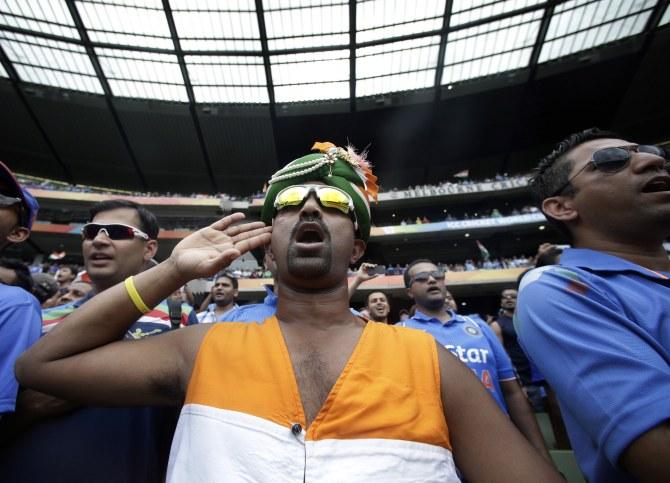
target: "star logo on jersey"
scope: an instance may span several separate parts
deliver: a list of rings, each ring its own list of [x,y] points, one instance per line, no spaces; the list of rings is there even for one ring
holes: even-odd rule
[[[475,337],[477,337],[481,335],[481,331],[476,326],[468,324],[467,323],[464,327],[464,331],[469,335]]]

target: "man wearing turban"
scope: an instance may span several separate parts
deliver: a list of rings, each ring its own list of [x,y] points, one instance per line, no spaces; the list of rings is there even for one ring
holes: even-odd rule
[[[459,481],[456,465],[469,481],[561,482],[561,478],[511,425],[471,372],[424,332],[364,320],[351,314],[348,305],[347,268],[362,256],[370,229],[369,199],[376,195],[375,179],[366,161],[352,150],[325,144],[316,145],[320,152],[294,161],[271,177],[262,213],[263,223],[236,224],[244,215],[232,214],[182,240],[166,261],[96,296],[32,348],[17,363],[16,374],[22,384],[69,399],[108,404],[184,404],[170,454],[168,481]],[[201,324],[139,341],[115,342],[138,314],[193,278],[211,276],[246,251],[268,244],[268,255],[275,264],[278,295],[276,314],[258,323]]]

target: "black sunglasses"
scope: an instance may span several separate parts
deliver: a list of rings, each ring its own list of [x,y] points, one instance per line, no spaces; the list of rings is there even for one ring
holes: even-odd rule
[[[656,155],[666,160],[665,169],[667,170],[670,166],[668,163],[668,153],[664,148],[653,145],[632,145],[628,146],[603,148],[594,152],[591,160],[587,163],[565,183],[550,196],[556,196],[562,192],[580,174],[588,167],[592,166],[599,171],[610,174],[618,172],[624,169],[629,165],[631,157],[631,152],[644,153]]]
[[[436,280],[444,280],[445,276],[445,271],[441,270],[433,270],[435,271],[420,272],[414,275],[409,281],[408,288],[414,283],[417,282],[424,283],[428,281],[431,276]]]
[[[113,240],[129,240],[137,237],[148,241],[150,238],[146,233],[132,226],[118,223],[114,224],[108,224],[88,223],[81,228],[82,237],[86,240],[92,240],[96,238],[101,231],[106,234],[106,236]]]

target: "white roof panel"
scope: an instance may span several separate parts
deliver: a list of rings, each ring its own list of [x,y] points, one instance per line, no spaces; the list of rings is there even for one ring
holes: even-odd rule
[[[216,2],[208,0],[171,1],[173,16],[182,49],[187,50],[216,50],[261,51],[260,34],[254,0],[243,0],[220,2]]]
[[[661,25],[665,25],[669,23],[670,23],[670,4],[666,9],[664,14],[659,23],[659,27]]]
[[[197,102],[259,103],[265,103],[269,102],[265,71],[262,57],[238,56],[185,56],[190,79]]]
[[[657,0],[599,0],[595,1],[573,0],[559,5],[555,8],[539,58],[539,63],[551,60],[641,33]]]
[[[419,2],[412,0],[400,0],[392,2],[385,0],[357,0],[356,26],[357,30],[356,42],[361,43],[412,34],[440,30],[443,26],[443,22],[445,6],[445,0],[424,0]]]
[[[7,32],[0,32],[0,44],[15,68],[21,80],[29,82],[95,93],[103,92],[90,60],[83,46],[74,44]]]
[[[0,4],[0,24],[71,38],[79,39],[79,34],[66,4],[63,0],[3,0]]]
[[[174,48],[165,14],[160,0],[146,0],[130,5],[134,2],[117,2],[110,4],[87,0],[79,0],[76,4],[83,22],[87,29],[91,40],[104,43],[170,49]]]
[[[435,68],[437,64],[440,38],[438,35],[424,38],[396,42],[357,49],[356,56],[356,65],[357,81],[356,90],[357,96],[366,96],[402,90],[412,90],[433,86],[435,81]]]
[[[449,84],[463,80],[485,76],[528,66],[533,46],[536,42],[542,16],[542,10],[528,13],[501,20],[486,23],[479,26],[455,31],[448,35],[442,79],[442,84]]]
[[[501,1],[489,0],[453,0],[450,22],[450,26],[456,26],[488,18],[493,16],[512,12],[519,9],[534,6],[545,3],[545,0],[505,0]]]
[[[350,74],[348,50],[270,56],[272,75],[275,91],[275,98],[277,102],[289,102],[328,99],[339,99],[349,97],[349,78]]]
[[[285,0],[280,2],[270,1],[264,3],[264,17],[269,49],[274,50],[340,45],[349,44],[349,13],[348,0],[335,0],[327,2],[316,0],[311,1],[303,0]]]
[[[178,61],[176,55],[110,49],[96,48],[96,52],[105,75],[115,95],[126,97],[153,98],[174,101],[187,101],[187,95]]]

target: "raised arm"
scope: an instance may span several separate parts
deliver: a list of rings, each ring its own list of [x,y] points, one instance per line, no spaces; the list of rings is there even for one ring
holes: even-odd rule
[[[456,465],[461,470],[468,481],[475,482],[481,481],[506,483],[512,481],[522,483],[549,482],[564,483],[560,475],[514,427],[470,370],[445,349],[437,344],[440,366],[442,398]]]
[[[356,273],[356,275],[352,281],[348,284],[348,290],[349,300],[352,298],[358,288],[362,283],[377,277],[381,274],[376,273],[371,274],[367,271],[376,267],[376,265],[371,263],[362,263]]]
[[[70,400],[99,405],[171,404],[182,400],[199,346],[208,326],[194,326],[135,341],[122,341],[123,334],[140,314],[123,283],[119,283],[88,301],[20,357],[16,365],[16,375],[21,385]],[[145,304],[151,308],[190,279],[210,276],[228,265],[243,253],[268,243],[271,229],[260,222],[231,226],[245,216],[236,213],[196,232],[179,243],[168,260],[134,277],[134,285]]]

